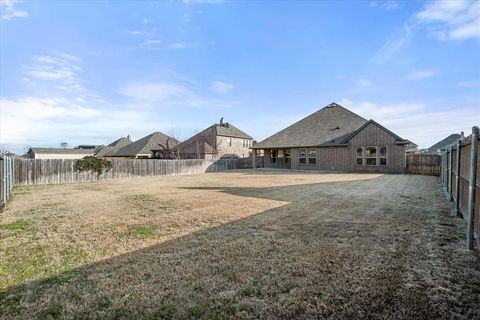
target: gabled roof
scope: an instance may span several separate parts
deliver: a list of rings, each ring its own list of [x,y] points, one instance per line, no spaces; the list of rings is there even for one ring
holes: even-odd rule
[[[239,138],[248,139],[253,139],[252,137],[234,126],[228,123],[223,123],[225,124],[215,124],[211,127],[214,127],[216,134],[217,135],[222,136]]]
[[[175,146],[180,142],[174,138],[160,132],[155,132],[151,134],[144,137],[121,148],[112,154],[109,154],[109,156],[117,157],[131,157],[139,155],[150,155],[153,149],[157,149],[161,146],[167,146],[167,140],[170,140],[170,146]]]
[[[96,157],[101,157],[108,156],[114,153],[120,149],[132,143],[129,139],[123,137],[115,141],[106,146],[100,148],[95,154]]]
[[[452,144],[456,143],[461,137],[461,135],[459,134],[452,134],[447,137],[433,145],[429,148],[428,147],[427,152],[432,153],[437,153],[439,149],[445,149]]]
[[[340,144],[353,133],[368,122],[366,119],[335,103],[332,103],[286,128],[253,146],[254,149],[277,148],[311,146],[319,146],[332,141],[336,144]]]
[[[33,147],[29,149],[36,154],[83,154],[87,155],[95,153],[95,149],[79,149],[59,148],[47,148],[37,147]]]
[[[384,127],[375,121],[371,119],[362,126],[350,134],[347,135],[343,137],[343,141],[339,142],[339,144],[343,144],[349,141],[350,140],[357,134],[370,124],[373,124],[377,126],[391,135],[397,140],[397,143],[402,143],[407,144],[411,142],[407,140],[405,140],[388,129]]]
[[[198,152],[201,154],[207,154],[215,152],[215,147],[211,145],[215,143],[214,137],[217,136],[233,137],[236,138],[249,139],[253,140],[253,138],[249,135],[232,125],[228,123],[221,124],[215,124],[209,127],[198,133],[181,143],[176,146],[179,152],[183,154],[194,154]],[[197,141],[198,143],[198,151],[197,148]]]

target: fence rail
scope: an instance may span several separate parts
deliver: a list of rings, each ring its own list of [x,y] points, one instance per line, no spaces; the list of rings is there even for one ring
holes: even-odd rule
[[[240,168],[238,159],[214,160],[157,160],[149,159],[127,160],[112,160],[112,169],[99,176],[95,173],[89,172],[75,172],[74,165],[77,160],[63,159],[15,159],[15,171],[14,176],[15,178],[14,185],[56,184],[89,181],[148,176],[176,175],[195,174],[231,170]]]
[[[3,156],[3,158],[0,158],[0,209],[2,209],[6,204],[10,197],[10,194],[13,188],[14,182],[14,161],[11,157]]]
[[[441,156],[441,181],[449,200],[454,202],[455,214],[465,219],[467,223],[466,238],[467,248],[472,249],[475,238],[480,248],[480,159],[479,154],[480,141],[478,133],[478,127],[472,127],[472,134],[464,140],[460,140],[454,145],[449,147]]]
[[[441,156],[439,155],[415,154],[411,154],[406,156],[406,172],[410,174],[428,175],[439,176],[440,172]]]

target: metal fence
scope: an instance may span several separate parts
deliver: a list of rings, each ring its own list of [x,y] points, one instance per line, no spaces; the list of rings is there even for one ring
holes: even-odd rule
[[[2,209],[6,204],[10,197],[10,194],[13,188],[14,182],[14,165],[15,167],[14,161],[11,157],[5,156],[0,157],[0,183],[1,181],[0,190],[0,209]]]
[[[459,140],[456,144],[449,147],[441,156],[441,181],[450,201],[454,201],[455,215],[462,217],[467,221],[466,238],[467,248],[472,249],[475,238],[480,248],[480,178],[480,169],[479,144],[480,144],[478,127],[472,127],[472,134],[464,140]]]

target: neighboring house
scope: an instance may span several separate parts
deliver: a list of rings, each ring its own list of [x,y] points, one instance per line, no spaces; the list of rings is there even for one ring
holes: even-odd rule
[[[462,131],[462,135],[458,134],[452,134],[440,141],[436,143],[424,151],[424,153],[429,154],[439,154],[450,146],[450,145],[455,144],[462,138],[463,133]]]
[[[87,156],[93,156],[96,150],[97,149],[85,149],[53,148],[43,148],[31,147],[27,153],[28,158],[35,159],[81,159]]]
[[[403,173],[405,168],[405,153],[406,145],[411,142],[404,139],[372,120],[367,120],[334,102],[325,107],[255,145],[251,149],[264,151],[264,166],[271,168],[304,169],[310,169],[334,171],[359,171],[380,172]]]
[[[250,148],[253,144],[253,138],[249,135],[229,123],[224,123],[222,118],[219,123],[211,126],[183,142],[177,146],[179,156],[184,159],[209,159],[232,158],[241,158],[248,157],[251,152]]]
[[[419,152],[418,147],[418,145],[413,142],[409,141],[408,140],[408,144],[405,145],[405,152],[407,155],[410,154],[415,154]]]
[[[106,158],[117,159],[146,159],[154,157],[154,150],[162,149],[168,146],[175,147],[180,142],[174,138],[164,134],[160,132],[155,132],[136,141],[129,144],[106,156]]]
[[[95,157],[104,159],[112,155],[120,149],[132,143],[130,139],[130,136],[128,134],[127,138],[123,137],[113,142],[106,146],[104,146],[98,149],[95,154]]]

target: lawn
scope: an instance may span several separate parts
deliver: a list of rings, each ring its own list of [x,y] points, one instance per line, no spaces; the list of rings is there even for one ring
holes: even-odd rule
[[[0,215],[0,318],[144,318],[151,319],[302,318],[480,318],[480,261],[464,248],[463,221],[450,217],[450,208],[435,177],[399,175],[292,173],[243,171],[202,175],[142,178],[63,185],[16,187],[10,204]]]

